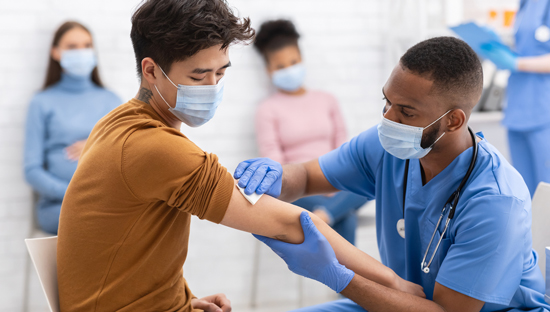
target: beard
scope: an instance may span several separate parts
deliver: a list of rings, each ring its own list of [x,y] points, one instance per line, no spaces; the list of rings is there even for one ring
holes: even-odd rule
[[[441,124],[441,120],[438,121],[438,122],[430,127],[431,129],[432,130],[423,132],[421,143],[421,147],[425,149],[426,148],[428,148],[433,145],[440,135],[439,132]]]

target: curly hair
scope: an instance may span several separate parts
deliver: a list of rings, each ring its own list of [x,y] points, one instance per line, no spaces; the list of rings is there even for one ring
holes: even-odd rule
[[[414,73],[433,81],[436,92],[457,95],[464,97],[475,97],[481,94],[483,87],[483,73],[481,63],[477,55],[468,44],[463,41],[453,37],[436,37],[421,42],[412,47],[400,58],[400,65]]]
[[[228,48],[231,44],[240,42],[247,43],[254,38],[255,32],[251,27],[250,18],[241,19],[236,16],[225,0],[145,0],[132,17],[131,38],[136,58],[138,75],[142,76],[141,61],[146,57],[150,57],[156,62],[168,73],[173,63],[184,60],[202,50],[220,44],[222,49]]]
[[[288,20],[280,19],[265,22],[261,25],[254,42],[254,46],[264,57],[267,61],[267,55],[269,52],[273,52],[290,45],[298,46],[298,40],[300,36],[292,22]]]

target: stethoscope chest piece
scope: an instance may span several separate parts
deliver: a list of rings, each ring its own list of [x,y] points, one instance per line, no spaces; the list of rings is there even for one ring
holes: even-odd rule
[[[542,25],[538,27],[535,32],[535,39],[539,41],[540,42],[546,42],[550,40],[550,29],[549,27],[545,25]]]
[[[396,225],[397,231],[399,235],[403,238],[405,238],[405,221],[402,217],[402,219],[399,219]]]

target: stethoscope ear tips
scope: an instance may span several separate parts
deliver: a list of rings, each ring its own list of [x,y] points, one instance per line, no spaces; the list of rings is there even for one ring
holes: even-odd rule
[[[425,267],[424,269],[423,267],[423,272],[427,274],[431,271],[430,270],[429,267]]]

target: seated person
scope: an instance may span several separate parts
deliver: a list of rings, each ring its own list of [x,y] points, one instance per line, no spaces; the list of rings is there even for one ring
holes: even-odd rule
[[[290,202],[306,195],[348,190],[376,200],[376,222],[378,242],[382,263],[393,269],[400,277],[424,287],[426,299],[409,295],[368,280],[356,274],[342,292],[346,299],[303,309],[298,311],[439,311],[456,312],[501,311],[550,311],[550,307],[544,300],[544,280],[537,264],[537,254],[532,248],[531,225],[531,203],[529,190],[520,175],[492,145],[479,132],[476,136],[467,125],[472,109],[480,98],[483,86],[483,76],[480,62],[474,51],[464,42],[452,37],[440,37],[423,41],[412,47],[402,56],[383,88],[385,104],[381,123],[357,136],[337,149],[309,162],[281,167],[271,162],[270,179],[259,189],[282,188],[280,198]],[[302,245],[295,245],[260,237],[299,274],[322,281],[327,281],[323,273],[339,266],[330,246],[305,214],[301,220],[307,237]],[[338,273],[330,280],[337,285],[348,281],[343,271]],[[235,169],[237,179],[249,165],[245,161]],[[245,185],[256,190],[256,185]]]
[[[305,69],[298,44],[299,35],[292,22],[285,20],[276,20],[263,23],[255,39],[254,45],[264,58],[267,72],[278,91],[262,102],[257,111],[256,118],[256,131],[259,150],[262,157],[267,157],[284,164],[303,162],[320,156],[338,147],[345,142],[347,137],[346,128],[336,99],[330,93],[307,89],[303,85],[305,74]],[[357,210],[367,202],[367,197],[344,191],[333,194],[311,196],[300,199],[293,203],[314,213],[331,225],[336,232],[353,244],[355,243],[355,235],[357,224]]]
[[[191,215],[233,228],[295,243],[303,242],[304,236],[299,220],[302,209],[264,195],[253,207],[238,190],[230,173],[220,165],[216,156],[200,149],[179,130],[182,124],[198,127],[212,118],[223,96],[225,73],[230,64],[228,48],[232,43],[251,40],[254,34],[249,20],[236,17],[224,0],[197,1],[191,0],[147,0],[133,14],[131,36],[141,82],[136,97],[109,113],[94,128],[88,139],[78,167],[65,195],[61,211],[57,253],[57,271],[60,306],[61,311],[193,311],[198,310],[230,312],[232,306],[223,294],[195,298],[184,278],[182,269],[187,255]],[[312,219],[331,244],[341,264],[337,270],[346,272],[348,281],[358,274],[386,286],[422,296],[422,288],[399,277],[391,270],[350,244],[313,214]],[[341,292],[340,285],[331,285],[335,291]],[[278,189],[270,189],[269,194],[277,195]],[[338,272],[329,271],[327,279]],[[223,261],[225,255],[219,254],[219,260]]]
[[[53,39],[44,89],[33,97],[29,107],[26,128],[24,167],[26,180],[39,196],[36,211],[38,224],[42,230],[53,234],[57,234],[61,206],[67,187],[76,169],[84,145],[96,122],[121,103],[120,99],[113,93],[104,88],[99,76],[97,66],[97,57],[93,49],[93,41],[90,31],[78,22],[65,22],[56,31]]]

